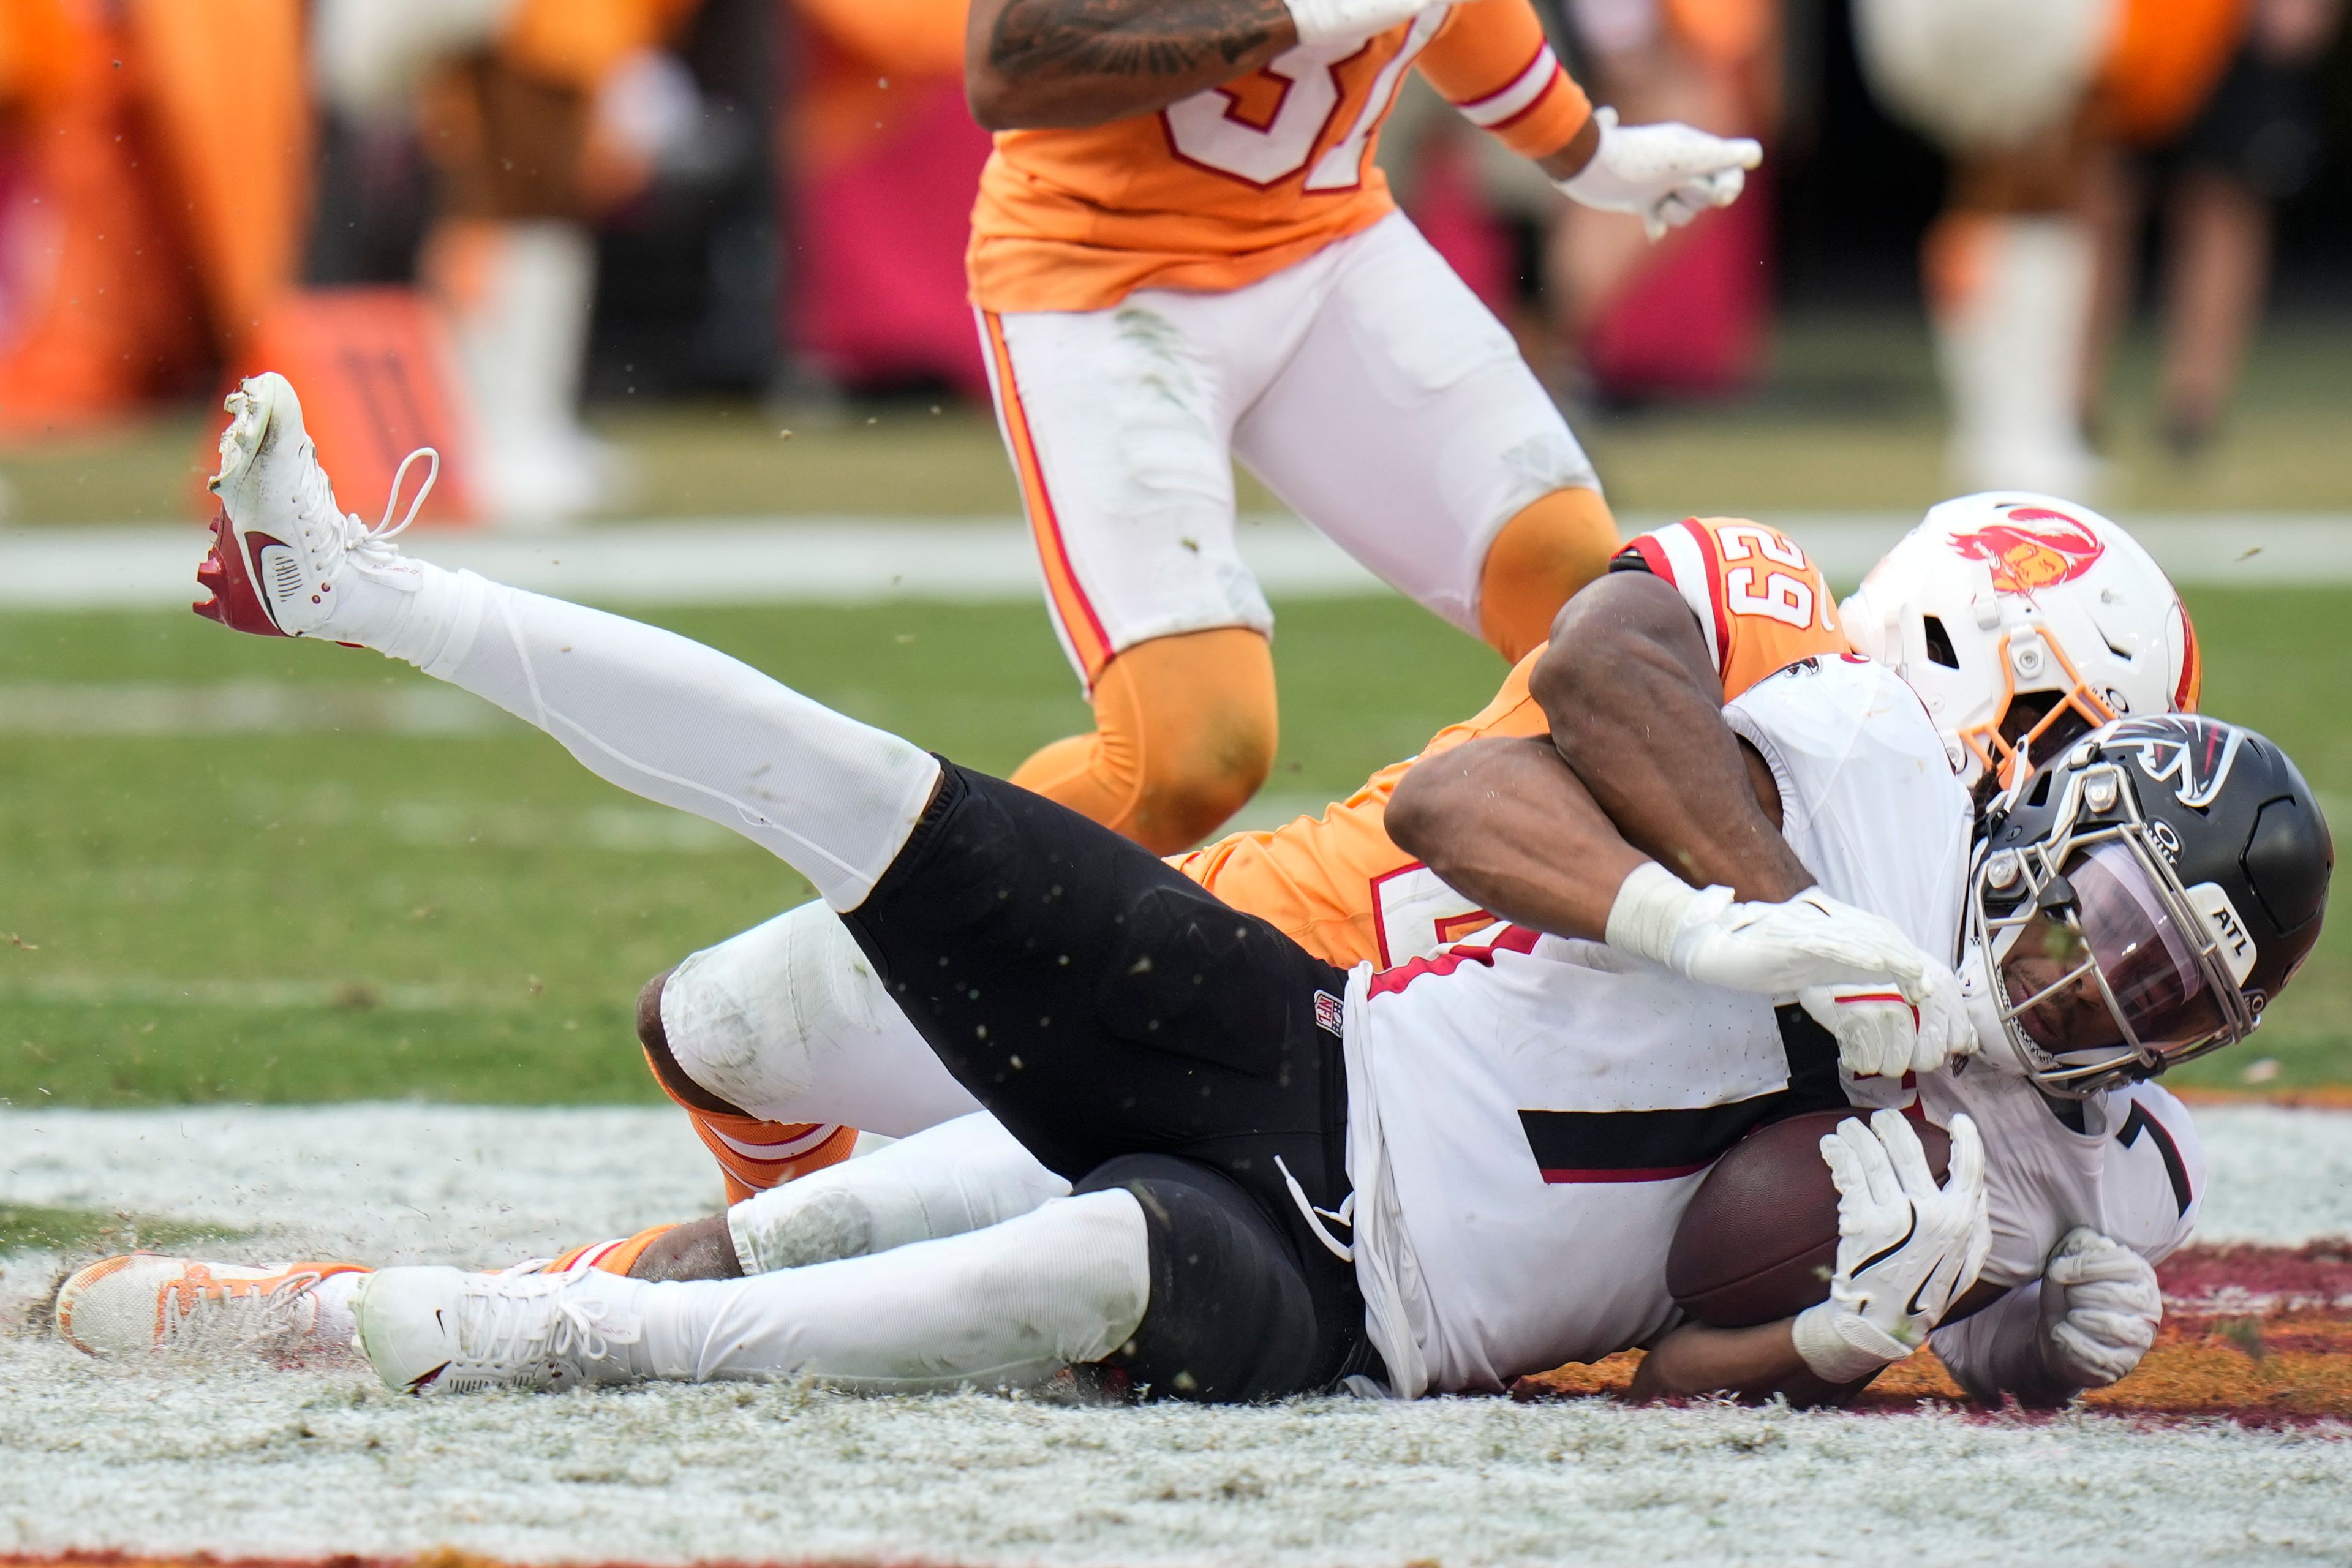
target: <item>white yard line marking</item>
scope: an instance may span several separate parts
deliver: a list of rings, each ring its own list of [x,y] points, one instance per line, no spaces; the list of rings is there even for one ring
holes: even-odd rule
[[[383,686],[245,679],[205,683],[131,682],[0,682],[0,734],[89,737],[180,736],[370,731],[415,736],[461,736],[521,731],[516,721],[496,708],[457,689],[407,680]]]
[[[1029,531],[1016,518],[951,521],[921,519],[745,518],[599,525],[560,533],[449,532],[409,535],[403,544],[425,558],[526,588],[583,599],[643,604],[859,603],[909,598],[974,602],[1031,600],[1040,592]],[[0,607],[59,609],[159,607],[188,604],[208,537],[195,525],[0,530]],[[2123,519],[2178,581],[2202,584],[2352,584],[2352,514],[2169,514]],[[1386,591],[1370,573],[1295,518],[1245,519],[1238,531],[1241,550],[1265,592],[1276,598],[1344,596]],[[1813,552],[1835,583],[1850,585],[1916,519],[1902,514],[1774,514],[1762,519],[1785,529]],[[1638,513],[1621,520],[1628,535],[1672,519]]]

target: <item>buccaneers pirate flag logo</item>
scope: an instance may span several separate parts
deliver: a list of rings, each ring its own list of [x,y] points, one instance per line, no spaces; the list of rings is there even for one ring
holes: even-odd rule
[[[2006,521],[1950,536],[1951,546],[1965,558],[1983,560],[1990,566],[1995,587],[2001,592],[2023,595],[2076,579],[2089,570],[2103,555],[2105,546],[2094,531],[2074,518],[2044,507],[2019,506],[2006,510]]]

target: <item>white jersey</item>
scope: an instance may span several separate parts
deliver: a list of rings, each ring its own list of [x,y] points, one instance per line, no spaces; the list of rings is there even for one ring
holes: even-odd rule
[[[1370,1331],[1401,1393],[1498,1389],[1517,1376],[1644,1342],[1675,1321],[1664,1266],[1678,1219],[1708,1165],[1749,1127],[1795,1109],[1800,1077],[1769,998],[1701,986],[1604,946],[1507,929],[1393,970],[1352,975],[1346,1013],[1357,1255]],[[1948,952],[1957,935],[1967,804],[1925,710],[1894,675],[1867,661],[1808,660],[1757,685],[1725,710],[1727,721],[1764,754],[1779,783],[1790,842],[1832,895],[1889,916],[1930,951]],[[1833,1104],[1838,1092],[1817,1075],[1801,1087]]]
[[[2050,1252],[2072,1228],[2086,1225],[2156,1263],[2187,1241],[2201,1205],[2208,1175],[2204,1152],[2187,1108],[2166,1089],[2146,1082],[2104,1092],[2084,1103],[2084,1131],[2066,1126],[2028,1080],[1982,1061],[1922,1078],[1918,1099],[1928,1120],[1944,1126],[1960,1110],[1975,1121],[1984,1140],[1993,1245],[1980,1279],[2010,1289],[2038,1279]]]
[[[1953,773],[1945,747],[1917,696],[1895,673],[1858,655],[1801,658],[1753,686],[1723,709],[1727,724],[1762,755],[1780,793],[1782,837],[1830,896],[1887,918],[1925,952],[1947,963],[1958,956],[1972,817],[1967,791]]]

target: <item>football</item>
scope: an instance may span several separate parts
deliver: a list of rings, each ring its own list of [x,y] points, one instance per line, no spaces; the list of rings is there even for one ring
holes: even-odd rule
[[[1756,1130],[1733,1147],[1709,1172],[1678,1224],[1666,1267],[1669,1289],[1677,1305],[1692,1319],[1711,1327],[1734,1328],[1773,1322],[1825,1300],[1836,1261],[1838,1194],[1818,1143],[1843,1121],[1864,1110],[1831,1110],[1801,1114]],[[1939,1181],[1947,1174],[1950,1143],[1942,1129],[1914,1121],[1931,1169]]]

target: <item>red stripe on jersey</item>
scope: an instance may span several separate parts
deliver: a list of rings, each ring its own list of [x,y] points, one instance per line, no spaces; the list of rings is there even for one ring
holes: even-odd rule
[[[1370,981],[1369,995],[1400,993],[1414,981],[1429,974],[1449,974],[1465,962],[1492,966],[1497,951],[1525,954],[1531,952],[1542,933],[1515,925],[1507,927],[1489,944],[1459,943],[1433,957],[1416,958],[1404,964],[1375,973]]]
[[[1555,66],[1552,76],[1538,97],[1523,109],[1507,118],[1483,128],[1491,133],[1501,134],[1549,106],[1554,94],[1570,80],[1564,69]]]
[[[1652,574],[1672,584],[1675,580],[1671,562],[1661,545],[1650,535],[1644,534],[1631,542],[1620,554],[1635,553]]]
[[[1727,617],[1725,606],[1724,570],[1717,538],[1695,519],[1685,519],[1681,525],[1697,542],[1707,571],[1707,596],[1714,622],[1718,667],[1728,662],[1730,647]]]
[[[1694,1174],[1706,1168],[1709,1162],[1663,1167],[1629,1169],[1573,1169],[1542,1168],[1541,1174],[1546,1184],[1587,1184],[1639,1183],[1672,1180]]]
[[[1475,123],[1485,124],[1478,118],[1480,111],[1488,110],[1521,89],[1528,77],[1552,53],[1549,40],[1538,41],[1535,50],[1522,67],[1518,68],[1502,86],[1481,97],[1456,103],[1454,107]]]

